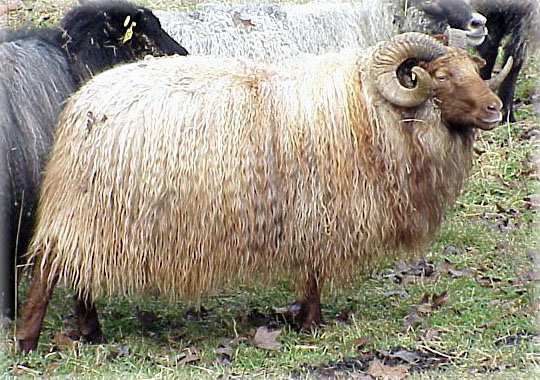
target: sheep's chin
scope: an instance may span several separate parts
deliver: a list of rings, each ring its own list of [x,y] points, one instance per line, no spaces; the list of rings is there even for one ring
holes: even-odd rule
[[[501,117],[493,118],[472,117],[472,120],[471,118],[456,120],[452,122],[448,122],[448,126],[454,131],[462,131],[471,130],[476,128],[484,131],[488,131],[493,129],[501,122]]]
[[[475,47],[480,45],[484,42],[485,38],[485,36],[476,37],[474,36],[467,36],[467,44],[470,46]]]

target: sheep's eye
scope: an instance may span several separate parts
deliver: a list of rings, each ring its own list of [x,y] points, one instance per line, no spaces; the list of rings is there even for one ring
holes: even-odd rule
[[[447,76],[443,74],[436,74],[435,76],[436,80],[441,81],[441,82],[446,80],[447,78]]]

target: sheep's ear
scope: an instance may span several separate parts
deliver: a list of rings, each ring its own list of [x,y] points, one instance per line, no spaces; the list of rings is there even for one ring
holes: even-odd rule
[[[145,14],[145,10],[142,8],[138,8],[136,12],[133,17],[135,22],[141,21]]]
[[[473,61],[478,67],[480,69],[486,65],[486,61],[482,58],[478,56],[474,55],[470,55],[470,56]]]
[[[418,6],[420,9],[428,14],[438,17],[442,17],[444,16],[444,12],[441,6],[438,2],[434,1],[423,1],[418,4]]]

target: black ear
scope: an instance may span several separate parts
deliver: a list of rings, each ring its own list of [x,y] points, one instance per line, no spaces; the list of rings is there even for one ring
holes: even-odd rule
[[[137,22],[142,22],[144,19],[146,13],[144,8],[138,8],[133,17],[134,21]]]
[[[446,18],[445,12],[439,3],[440,2],[427,0],[428,1],[422,1],[417,5],[420,9],[433,17],[437,18],[438,19],[442,19]]]

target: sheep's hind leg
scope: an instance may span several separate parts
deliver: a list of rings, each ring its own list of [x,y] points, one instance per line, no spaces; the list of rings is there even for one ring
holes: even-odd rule
[[[299,318],[298,316],[301,330],[310,330],[317,326],[323,324],[320,300],[323,280],[311,275],[308,280],[308,284],[305,295],[301,303]]]
[[[36,348],[42,326],[44,316],[54,287],[58,279],[56,278],[49,282],[50,267],[47,265],[43,269],[38,261],[35,266],[32,284],[25,303],[17,322],[16,335],[16,339],[20,350],[26,353]]]
[[[75,304],[75,313],[79,330],[82,336],[90,343],[101,343],[103,339],[96,308],[93,302],[84,300],[84,299],[76,295],[74,298]]]

